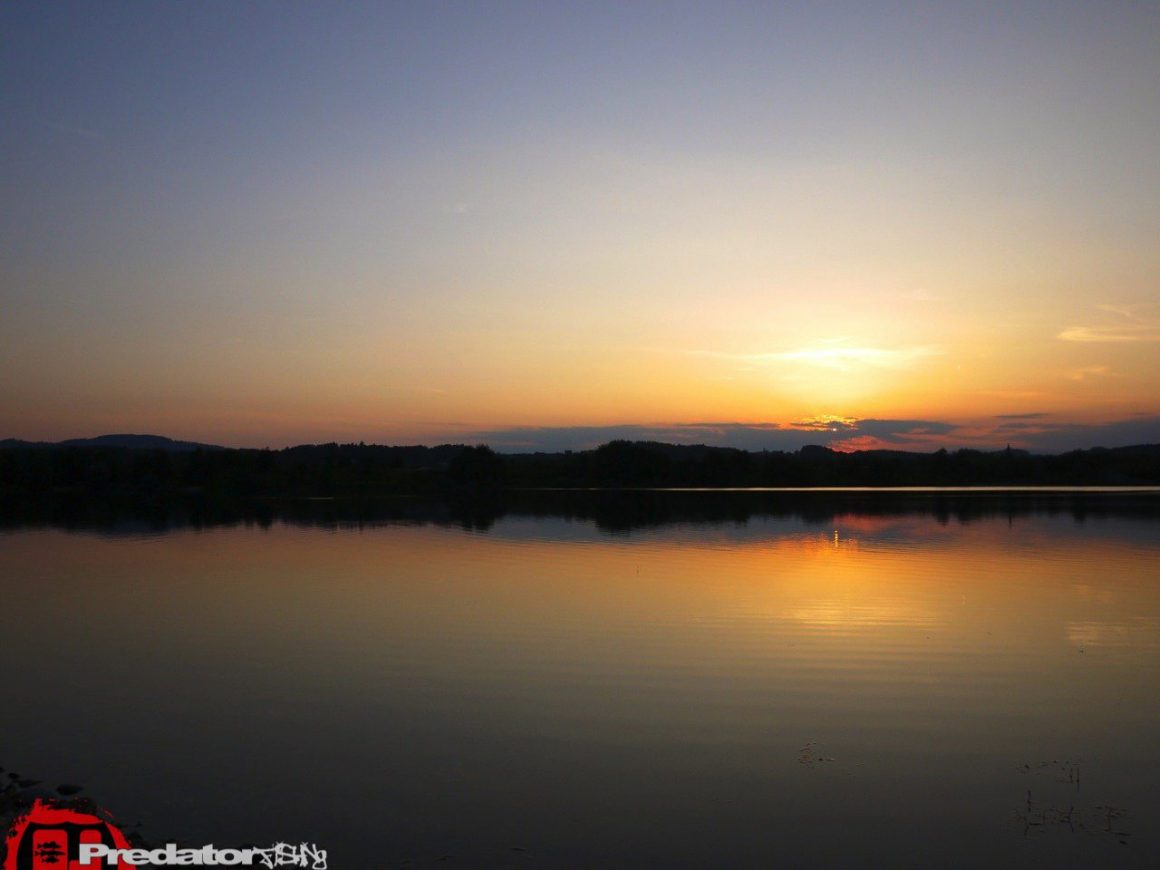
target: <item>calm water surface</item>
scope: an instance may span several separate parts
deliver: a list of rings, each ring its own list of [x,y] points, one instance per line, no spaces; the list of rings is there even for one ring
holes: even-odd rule
[[[598,523],[579,512],[502,513],[477,528],[437,522],[243,524],[121,533],[30,526],[0,534],[0,625],[6,702],[0,708],[0,764],[55,781],[80,781],[121,820],[142,822],[149,839],[225,845],[305,839],[330,850],[332,869],[418,866],[1156,867],[1160,861],[1160,523],[1154,511],[977,510],[958,517],[922,501],[888,513],[867,509],[744,511],[733,521],[681,521],[679,509],[652,523]]]

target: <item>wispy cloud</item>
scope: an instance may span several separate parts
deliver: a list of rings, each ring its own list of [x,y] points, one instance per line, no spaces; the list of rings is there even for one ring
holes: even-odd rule
[[[1124,343],[1160,341],[1160,328],[1148,324],[1105,327],[1072,326],[1065,329],[1058,334],[1057,338],[1064,341],[1087,343]]]
[[[993,428],[986,434],[1003,433],[1037,433],[1047,431],[1053,428],[1050,423],[1036,419],[1034,420],[1006,420]]]
[[[1041,398],[1044,395],[1042,391],[1030,390],[978,390],[976,394],[990,397],[1004,399],[1025,400]]]
[[[1120,316],[1132,319],[1136,316],[1137,307],[1128,305],[1106,304],[1101,304],[1096,306],[1097,309],[1106,312],[1116,314]]]
[[[1105,313],[1115,315],[1114,322],[1109,323],[1109,318],[1101,318],[1106,322],[1093,326],[1082,325],[1070,326],[1058,334],[1059,340],[1084,343],[1124,343],[1160,341],[1160,306],[1153,304],[1101,304],[1094,307]]]
[[[832,448],[845,452],[878,449],[911,450],[932,450],[945,445],[948,437],[954,435],[960,428],[957,424],[946,421],[882,419],[864,419],[855,421],[846,433],[829,443]]]
[[[780,351],[747,353],[733,353],[713,351],[692,351],[693,355],[735,360],[752,364],[788,362],[805,363],[829,368],[846,369],[856,365],[867,365],[882,368],[901,368],[920,360],[942,354],[940,349],[928,346],[920,346],[900,348],[853,347],[829,344]]]
[[[1116,373],[1111,370],[1110,366],[1106,365],[1093,365],[1074,369],[1066,373],[1065,377],[1069,380],[1081,382],[1104,377],[1117,377]]]
[[[826,415],[793,422],[790,426],[794,428],[809,431],[831,432],[846,431],[856,428],[858,421],[854,418]]]
[[[1160,309],[1160,305],[1152,303],[1144,304],[1102,304],[1095,306],[1099,310],[1112,313],[1131,320],[1142,320],[1154,315]]]

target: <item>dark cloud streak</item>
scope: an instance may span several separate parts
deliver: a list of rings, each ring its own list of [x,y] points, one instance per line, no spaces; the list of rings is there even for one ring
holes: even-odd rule
[[[838,420],[825,427],[811,421],[801,424],[754,424],[726,422],[554,427],[518,427],[471,432],[465,440],[488,444],[502,453],[553,452],[590,449],[616,439],[730,447],[753,451],[768,450],[794,451],[809,445],[829,446],[850,439],[872,439],[876,447],[928,451],[940,447],[997,449],[1017,440],[1018,445],[1037,452],[1052,453],[1099,446],[1111,447],[1160,442],[1160,416],[1152,415],[1099,424],[1084,424],[1067,421],[1052,421],[1047,413],[999,415],[991,419],[1003,421],[991,426],[970,426],[949,421],[913,419],[886,419]]]

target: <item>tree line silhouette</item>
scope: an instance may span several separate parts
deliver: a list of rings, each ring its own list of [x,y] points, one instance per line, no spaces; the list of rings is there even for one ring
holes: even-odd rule
[[[330,443],[273,450],[216,448],[169,449],[92,446],[38,446],[22,444],[0,447],[0,493],[32,494],[67,491],[92,493],[151,494],[174,492],[204,492],[235,496],[300,496],[365,495],[471,489],[701,487],[1160,485],[1160,445],[1080,450],[1057,455],[1038,455],[1019,450],[984,451],[968,449],[922,453],[878,450],[843,453],[812,445],[793,452],[764,451],[614,440],[593,450],[503,455],[484,445],[398,446]]]

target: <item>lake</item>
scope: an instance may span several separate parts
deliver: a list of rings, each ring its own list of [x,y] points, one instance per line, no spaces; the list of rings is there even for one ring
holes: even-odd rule
[[[77,781],[126,825],[139,821],[148,840],[225,845],[310,841],[329,851],[331,868],[442,867],[1156,867],[1160,850],[1160,496],[1147,493],[538,493],[488,503],[352,505],[327,502],[126,512],[78,506],[8,515],[0,535],[0,624],[6,701],[0,719],[0,764],[52,782]]]

